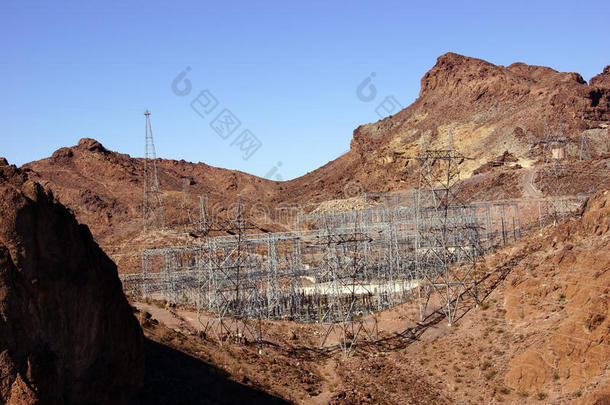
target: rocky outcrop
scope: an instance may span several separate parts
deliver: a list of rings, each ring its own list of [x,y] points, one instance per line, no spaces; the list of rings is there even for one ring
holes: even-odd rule
[[[593,86],[603,88],[610,89],[610,65],[609,65],[604,68],[603,72],[598,75],[594,76],[590,81],[590,86]]]
[[[587,114],[590,118],[605,121],[610,121],[610,66],[606,66],[601,74],[600,74],[590,79],[590,88],[588,93],[588,97],[591,101],[590,105],[587,109]]]
[[[28,175],[0,158],[0,403],[16,404],[21,403],[126,403],[143,378],[143,337],[142,332],[123,294],[115,265],[96,244],[86,226],[78,224],[71,212],[55,200],[52,194],[37,183],[29,180]]]
[[[223,213],[241,197],[254,214],[251,219],[266,230],[283,231],[293,224],[286,220],[286,212],[311,211],[324,201],[354,197],[353,192],[383,192],[409,189],[418,182],[418,164],[408,159],[417,155],[421,146],[444,149],[451,129],[454,148],[473,159],[461,163],[461,179],[476,177],[479,187],[467,191],[479,192],[478,198],[519,198],[520,168],[529,168],[539,160],[541,149],[532,145],[545,137],[545,119],[554,133],[561,122],[564,135],[570,138],[565,150],[568,156],[578,158],[581,133],[588,130],[588,144],[594,160],[609,152],[605,126],[610,119],[608,71],[592,79],[589,86],[580,74],[559,72],[547,67],[515,63],[506,67],[454,53],[441,55],[421,80],[421,89],[418,99],[404,110],[377,122],[358,127],[353,133],[350,152],[302,177],[284,182],[277,182],[240,172],[212,167],[205,164],[159,159],[157,165],[168,225],[174,229],[184,229],[186,222],[198,216],[200,195],[208,197],[208,205]],[[54,192],[61,202],[72,209],[80,221],[88,224],[105,251],[115,260],[121,272],[137,272],[141,265],[136,250],[184,243],[181,239],[169,240],[167,234],[156,241],[150,234],[142,235],[142,196],[144,172],[143,160],[110,151],[93,139],[85,138],[72,147],[60,149],[49,158],[27,164],[29,175]],[[184,209],[183,178],[190,179],[186,204],[190,211]],[[511,156],[510,164],[498,164],[497,160],[506,150]],[[261,208],[272,220],[260,224]],[[498,194],[487,192],[486,186],[497,186]]]
[[[521,159],[528,158],[532,141],[541,140],[545,135],[545,119],[554,131],[561,122],[564,134],[569,138],[577,139],[584,129],[596,128],[602,123],[610,120],[610,90],[606,72],[591,79],[591,85],[587,84],[580,74],[559,72],[547,67],[515,63],[507,67],[493,64],[483,60],[450,53],[439,56],[435,65],[421,78],[421,88],[418,99],[410,106],[397,114],[374,123],[359,127],[354,133],[352,147],[373,170],[396,172],[405,162],[407,156],[417,153],[417,147],[424,141],[435,147],[446,147],[448,130],[452,128],[454,146],[478,160],[471,165],[473,169],[507,149]]]

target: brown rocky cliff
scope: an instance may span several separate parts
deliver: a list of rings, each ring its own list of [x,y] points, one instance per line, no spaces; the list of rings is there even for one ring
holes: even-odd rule
[[[590,88],[588,94],[589,99],[591,99],[591,104],[587,110],[588,115],[595,119],[609,121],[610,119],[610,65],[605,67],[602,73],[590,79]]]
[[[603,72],[598,75],[594,76],[590,81],[590,85],[593,86],[608,89],[610,89],[610,65],[609,65],[604,68]]]
[[[374,123],[359,127],[354,133],[352,147],[374,171],[383,168],[394,173],[404,164],[406,156],[415,154],[423,136],[427,138],[433,147],[445,147],[448,130],[452,128],[454,146],[473,157],[480,163],[500,154],[507,149],[524,161],[529,158],[531,142],[543,138],[545,119],[555,129],[561,122],[565,136],[576,139],[585,129],[596,128],[601,124],[610,120],[610,88],[606,72],[593,78],[589,86],[578,73],[562,73],[546,67],[515,63],[507,67],[493,64],[483,60],[450,53],[439,56],[436,64],[422,77],[419,97],[413,104],[395,115]]]
[[[78,224],[71,212],[59,203],[37,183],[28,180],[24,172],[0,160],[0,403],[126,403],[132,393],[140,384],[143,376],[143,334],[123,294],[115,265],[95,243],[87,227]]]
[[[166,216],[171,227],[185,229],[188,213],[183,209],[182,178],[190,179],[188,203],[191,217],[198,218],[199,195],[207,195],[210,207],[220,207],[221,212],[235,203],[240,194],[246,207],[263,206],[267,212],[274,212],[280,205],[301,207],[308,213],[323,201],[351,197],[364,192],[382,192],[408,189],[417,183],[418,165],[409,163],[408,158],[417,155],[420,144],[427,142],[431,148],[444,148],[451,128],[455,148],[474,159],[461,164],[461,179],[476,178],[477,190],[488,198],[520,198],[519,183],[524,174],[514,168],[521,167],[525,170],[536,164],[539,152],[531,143],[545,137],[545,118],[554,131],[561,121],[564,133],[570,140],[567,146],[567,156],[578,157],[581,133],[586,129],[592,156],[595,160],[608,153],[607,130],[602,128],[610,119],[610,89],[607,85],[607,73],[597,76],[588,85],[579,74],[558,72],[550,68],[516,63],[506,67],[451,52],[441,56],[421,80],[421,89],[418,99],[408,107],[394,115],[374,123],[360,126],[354,131],[350,151],[339,158],[301,177],[285,182],[275,182],[240,172],[212,167],[202,163],[158,159],[157,163]],[[121,272],[139,272],[141,249],[191,242],[171,240],[165,235],[157,240],[141,232],[143,160],[109,151],[95,140],[84,138],[77,145],[57,150],[52,157],[24,165],[30,177],[53,191],[59,200],[74,211],[79,221],[89,225],[96,239],[117,263]],[[515,158],[508,173],[487,173],[470,177],[476,170],[506,152]],[[256,221],[267,230],[286,230],[286,225]],[[489,185],[496,187],[499,193],[488,192]]]

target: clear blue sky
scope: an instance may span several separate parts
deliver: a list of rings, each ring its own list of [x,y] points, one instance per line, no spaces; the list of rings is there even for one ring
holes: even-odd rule
[[[111,149],[137,156],[144,154],[144,109],[150,109],[158,157],[208,163],[264,176],[279,162],[283,164],[271,177],[287,179],[306,173],[347,151],[353,131],[358,125],[378,120],[375,105],[391,94],[405,107],[418,96],[421,76],[433,66],[438,55],[451,51],[505,65],[516,61],[549,66],[558,70],[580,72],[587,81],[610,62],[610,36],[608,32],[610,2],[534,1],[491,2],[321,1],[294,2],[288,1],[210,1],[166,2],[148,1],[44,2],[4,0],[0,8],[0,75],[2,94],[0,101],[0,155],[18,165],[48,156],[59,147],[73,145],[82,137],[93,137]],[[211,120],[226,107],[242,122],[234,134],[225,141],[210,126]],[[232,142],[246,128],[263,143],[261,147],[248,161]],[[190,106],[192,100],[207,88],[219,102],[209,116],[200,117]],[[377,97],[366,103],[356,96],[356,88],[373,71]],[[188,66],[192,91],[180,97],[172,91],[172,80]]]

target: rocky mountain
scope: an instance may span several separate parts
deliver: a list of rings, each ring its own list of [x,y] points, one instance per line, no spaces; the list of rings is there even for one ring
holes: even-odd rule
[[[507,67],[494,65],[482,60],[449,53],[438,58],[436,65],[422,78],[419,97],[412,105],[398,113],[376,123],[360,126],[354,133],[351,149],[359,155],[366,177],[378,177],[384,172],[399,174],[408,157],[416,155],[418,147],[423,143],[432,148],[446,148],[448,133],[452,129],[453,146],[461,152],[476,159],[465,164],[464,172],[466,176],[483,163],[503,154],[507,150],[517,158],[517,163],[528,168],[537,158],[532,143],[545,137],[545,120],[555,135],[557,126],[562,125],[564,135],[570,139],[569,151],[574,157],[582,132],[587,130],[596,154],[608,153],[607,134],[603,127],[610,119],[610,92],[608,67],[588,85],[578,73],[560,73],[550,68],[516,63]]]
[[[610,141],[608,126],[610,119],[610,74],[608,66],[588,83],[578,73],[561,73],[549,68],[516,63],[507,67],[494,65],[482,60],[449,53],[439,57],[434,67],[422,77],[420,95],[413,104],[394,115],[374,123],[361,126],[354,131],[349,152],[315,171],[290,181],[275,182],[236,171],[220,169],[199,163],[158,159],[157,163],[167,219],[172,229],[182,231],[141,234],[143,160],[107,150],[96,140],[84,138],[75,146],[59,149],[49,158],[24,165],[28,175],[53,191],[58,198],[74,211],[79,220],[89,225],[95,238],[117,263],[120,271],[136,271],[139,266],[138,252],[143,248],[172,243],[188,243],[188,237],[184,235],[199,219],[199,195],[209,197],[208,208],[224,216],[241,194],[250,219],[267,229],[278,230],[290,227],[291,213],[318,209],[323,201],[341,199],[339,204],[329,204],[347,209],[363,205],[352,199],[364,192],[407,190],[417,183],[418,167],[408,158],[416,156],[421,148],[446,148],[450,128],[453,147],[474,159],[464,161],[461,165],[467,199],[502,199],[528,197],[527,186],[541,160],[541,147],[534,144],[545,137],[545,121],[555,136],[560,127],[567,140],[566,150],[572,165],[568,178],[572,192],[589,191],[601,181],[608,181]],[[590,165],[575,162],[584,132],[594,161]]]
[[[28,403],[127,403],[142,381],[144,372],[144,342],[142,332],[123,293],[115,265],[95,242],[87,226],[79,224],[72,213],[55,199],[52,193],[37,183],[28,179],[28,175],[1,159],[0,167],[0,403],[17,404]]]
[[[181,389],[180,381],[191,377],[195,385],[199,377],[228,373],[232,379],[295,401],[318,395],[329,403],[378,402],[528,402],[539,401],[601,403],[608,402],[608,263],[610,164],[610,66],[587,83],[579,74],[516,63],[506,67],[451,53],[442,56],[422,79],[419,97],[413,104],[391,117],[355,129],[349,152],[303,177],[278,183],[236,171],[187,162],[158,159],[157,164],[168,229],[141,232],[144,160],[108,150],[94,139],[83,138],[74,146],[58,149],[51,157],[25,165],[21,170],[0,162],[0,402],[84,402],[125,403],[144,376],[142,334],[121,291],[116,267],[104,252],[116,261],[119,273],[140,271],[142,249],[194,242],[199,237],[196,232],[200,194],[209,198],[207,210],[227,218],[241,195],[249,219],[269,231],[289,228],[295,212],[325,211],[367,206],[362,192],[406,191],[417,183],[418,164],[410,159],[422,149],[453,147],[473,159],[461,161],[461,189],[467,200],[537,199],[549,195],[570,195],[598,190],[574,219],[554,227],[547,227],[484,257],[481,270],[489,274],[490,291],[478,307],[471,306],[453,327],[436,323],[418,339],[403,342],[406,335],[394,334],[403,349],[356,358],[318,361],[315,356],[292,357],[280,352],[264,357],[252,347],[210,345],[185,325],[196,315],[150,304],[141,320],[150,338],[188,354],[177,367],[172,359],[183,356],[158,347],[146,375],[147,386],[137,394],[142,404],[161,397],[168,403],[182,395],[199,396]],[[545,121],[554,135],[560,132],[567,138],[567,157],[559,167],[545,165],[539,142],[546,136]],[[385,312],[379,317],[383,327],[398,332],[418,310],[406,304]],[[281,325],[271,334],[287,347],[302,339],[316,342],[319,338],[302,324],[293,338]],[[582,134],[587,137],[592,160],[578,160]],[[195,357],[219,366],[212,372],[192,363]],[[178,378],[155,364],[174,364]],[[188,364],[200,374],[188,377],[181,364]],[[218,378],[209,378],[207,386],[214,387]]]

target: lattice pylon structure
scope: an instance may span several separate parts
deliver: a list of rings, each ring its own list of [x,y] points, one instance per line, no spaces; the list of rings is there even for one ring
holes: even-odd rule
[[[274,233],[244,232],[255,228],[243,219],[239,203],[236,217],[220,219],[202,210],[206,225],[206,238],[198,238],[200,244],[143,250],[142,276],[122,275],[123,287],[135,294],[141,293],[144,298],[158,299],[197,307],[200,331],[222,344],[226,341],[262,343],[262,334],[267,321],[285,320],[319,324],[322,332],[321,346],[342,349],[345,355],[377,338],[375,313],[411,299],[420,285],[425,298],[436,297],[437,289],[444,291],[435,281],[433,273],[419,277],[422,270],[438,270],[437,252],[441,257],[438,212],[421,197],[419,233],[415,233],[415,212],[414,207],[307,215],[302,219],[314,229]],[[478,258],[479,237],[488,245],[507,243],[504,207],[517,203],[500,202],[448,206],[446,211],[451,223],[446,232],[450,281],[471,285],[470,267]],[[415,266],[415,237],[419,238],[420,266]],[[229,235],[210,237],[207,231],[217,232],[224,229]],[[417,194],[409,194],[410,200],[415,204]],[[517,238],[518,230],[513,227],[512,235]],[[479,226],[487,232],[478,234]],[[428,261],[424,263],[425,254],[429,254]]]
[[[451,149],[444,150],[427,150],[420,152],[420,156],[413,159],[420,162],[419,183],[415,199],[415,265],[419,286],[417,294],[420,312],[420,319],[424,321],[431,297],[436,297],[441,310],[448,320],[449,325],[453,324],[456,318],[463,293],[467,291],[473,294],[475,304],[478,300],[476,293],[476,281],[474,277],[474,270],[477,261],[482,252],[479,236],[479,227],[474,211],[468,212],[459,204],[458,193],[458,183],[460,179],[460,171],[459,164],[468,158]]]
[[[579,153],[579,160],[591,160],[591,155],[590,150],[588,144],[588,138],[587,136],[584,132],[581,136],[580,148]]]
[[[553,135],[547,120],[545,120],[545,135],[543,139],[536,144],[543,145],[542,156],[544,163],[549,163],[553,161],[562,159],[563,157],[558,155],[565,153],[565,148],[568,142],[567,138],[564,136],[562,123],[560,122],[557,127],[555,135]]]
[[[566,153],[567,138],[563,135],[563,128],[561,122],[558,125],[554,136],[547,121],[545,119],[545,137],[534,145],[542,145],[541,158],[543,162],[542,166],[538,171],[538,176],[536,188],[547,194],[547,198],[545,202],[546,207],[541,207],[541,211],[547,212],[554,225],[561,221],[569,213],[569,208],[563,198],[570,188],[570,172],[569,165]],[[540,219],[541,227],[546,224],[545,218]],[[583,144],[581,140],[581,158]],[[585,136],[585,145],[587,145]]]
[[[558,160],[554,160],[544,164],[538,171],[538,176],[536,188],[540,190],[546,191],[547,195],[542,208],[542,212],[548,214],[539,220],[543,228],[547,223],[547,219],[555,225],[562,221],[570,212],[563,197],[568,193],[571,172],[567,164]]]
[[[198,231],[204,235],[208,235],[208,222],[207,201],[207,197],[203,195],[199,197],[199,209],[200,213],[199,222],[199,227]]]
[[[262,334],[260,327],[261,314],[259,313],[262,306],[250,305],[246,304],[257,302],[257,297],[251,296],[259,291],[254,281],[249,277],[248,262],[252,253],[248,247],[241,244],[230,246],[216,246],[212,243],[206,258],[208,270],[206,273],[208,277],[207,283],[202,283],[203,294],[208,300],[207,308],[213,313],[209,316],[199,316],[203,334],[212,333],[220,344],[227,339],[260,341]]]
[[[145,116],[145,147],[144,170],[144,183],[143,210],[143,228],[145,231],[155,229],[163,229],[165,226],[165,213],[162,198],[162,193],[160,189],[156,161],[156,154],[150,120],[150,113],[147,109],[144,114]]]
[[[262,313],[263,305],[259,305],[263,298],[260,293],[260,286],[257,280],[252,277],[252,270],[256,267],[257,255],[253,250],[253,246],[246,241],[246,231],[257,228],[244,218],[241,196],[236,207],[236,218],[230,219],[209,218],[205,206],[205,199],[201,198],[201,220],[204,235],[208,235],[209,231],[225,232],[234,236],[234,243],[226,246],[216,246],[213,240],[209,243],[209,250],[207,255],[208,281],[204,288],[209,301],[208,307],[214,315],[207,317],[198,316],[204,334],[211,331],[221,345],[225,339],[234,338],[238,340],[249,339],[260,343],[262,336],[261,319],[266,315]]]
[[[323,267],[326,273],[320,277],[329,281],[321,290],[320,296],[327,298],[328,304],[324,309],[319,320],[322,335],[320,344],[323,348],[331,337],[337,339],[345,357],[350,355],[358,341],[364,337],[372,342],[378,338],[377,318],[374,313],[374,304],[372,299],[374,295],[369,280],[373,279],[372,274],[373,268],[370,258],[370,245],[372,238],[361,229],[358,217],[353,224],[353,232],[337,234],[329,226],[322,240],[324,246],[323,261]]]
[[[182,177],[182,196],[181,209],[183,213],[183,219],[186,231],[190,230],[193,221],[192,219],[191,212],[189,204],[190,196],[190,189],[191,179],[187,177]]]

